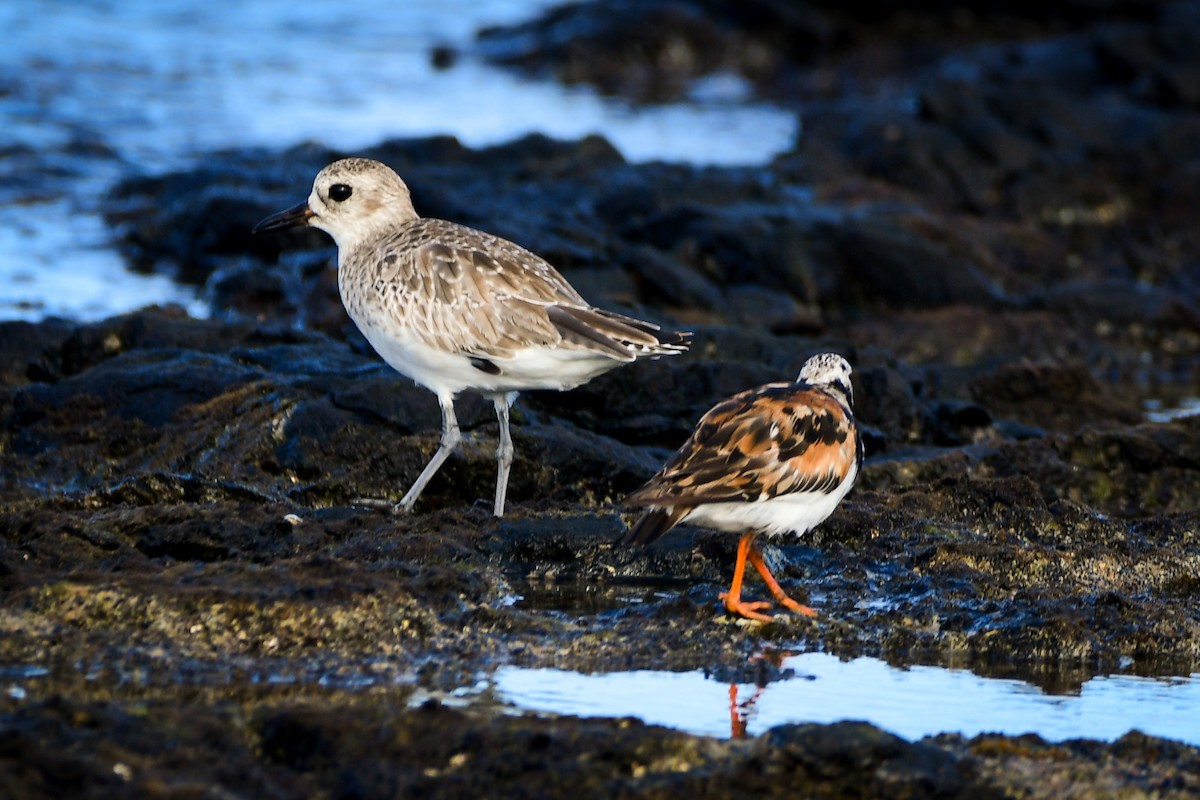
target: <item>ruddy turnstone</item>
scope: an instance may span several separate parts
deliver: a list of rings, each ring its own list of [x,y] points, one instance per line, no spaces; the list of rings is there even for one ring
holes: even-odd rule
[[[492,399],[499,423],[498,466],[494,513],[502,517],[513,450],[509,426],[509,408],[520,390],[573,388],[615,367],[643,358],[677,354],[687,349],[688,333],[661,334],[655,324],[591,306],[547,261],[507,240],[451,222],[417,216],[407,186],[394,171],[382,163],[361,157],[334,161],[317,174],[308,201],[258,222],[255,233],[309,224],[330,234],[338,247],[338,282],[341,298],[351,318],[387,364],[436,394],[443,415],[440,446],[394,511],[410,512],[424,488],[461,440],[452,400],[462,391],[475,390]]]
[[[777,602],[798,613],[815,617],[816,611],[789,598],[771,574],[754,539],[758,534],[805,533],[826,519],[851,488],[859,472],[864,451],[852,410],[851,366],[842,356],[827,352],[806,360],[795,383],[773,383],[742,392],[716,405],[703,416],[689,439],[658,473],[623,502],[627,505],[649,508],[620,542],[645,546],[685,521],[727,532],[741,532],[731,588],[721,596],[729,612],[757,620],[771,619],[759,610],[771,607],[770,602],[744,602],[740,594],[747,560],[757,569]]]

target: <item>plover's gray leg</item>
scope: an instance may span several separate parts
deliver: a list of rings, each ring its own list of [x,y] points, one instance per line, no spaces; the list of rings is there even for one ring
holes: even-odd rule
[[[511,437],[509,424],[510,418],[509,409],[519,393],[512,392],[492,396],[499,425],[499,441],[497,449],[497,460],[498,466],[494,513],[498,517],[503,517],[510,468],[513,460],[514,450]]]
[[[439,395],[438,400],[442,416],[442,426],[440,446],[406,494],[394,508],[397,513],[411,512],[415,503],[430,480],[461,441],[461,435],[453,406],[453,397]]]

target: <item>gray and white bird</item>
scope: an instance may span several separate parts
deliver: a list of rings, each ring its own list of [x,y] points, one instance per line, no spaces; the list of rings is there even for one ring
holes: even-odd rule
[[[513,450],[508,412],[519,391],[535,389],[569,390],[625,363],[685,352],[690,333],[662,333],[655,324],[591,306],[547,261],[508,240],[449,221],[419,217],[405,182],[387,165],[361,157],[332,162],[317,174],[307,202],[263,219],[253,230],[259,232],[306,225],[328,232],[338,247],[338,284],[342,302],[355,324],[386,363],[436,395],[443,416],[440,446],[394,510],[409,513],[427,484],[462,439],[452,401],[462,391],[478,391],[493,401],[499,425],[498,466],[494,513],[502,517]]]

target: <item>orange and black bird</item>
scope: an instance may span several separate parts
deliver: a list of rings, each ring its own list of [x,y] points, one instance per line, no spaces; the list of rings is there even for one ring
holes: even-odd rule
[[[858,475],[864,454],[852,407],[851,367],[844,357],[828,352],[806,360],[795,383],[772,383],[740,393],[714,406],[700,420],[690,438],[655,476],[624,500],[624,505],[648,508],[620,544],[648,545],[684,521],[722,531],[741,533],[730,591],[721,595],[729,612],[751,619],[770,620],[761,610],[772,607],[770,602],[746,602],[741,599],[742,581],[747,561],[757,569],[777,602],[797,613],[815,617],[817,612],[787,596],[770,572],[754,539],[759,534],[805,533],[826,519],[849,491]]]

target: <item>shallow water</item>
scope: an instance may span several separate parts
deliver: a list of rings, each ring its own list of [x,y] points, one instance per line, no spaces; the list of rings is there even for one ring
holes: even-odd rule
[[[910,740],[940,733],[1020,735],[1033,732],[1052,742],[1080,738],[1114,740],[1132,729],[1200,746],[1200,674],[1175,678],[1151,678],[1125,674],[1091,677],[1074,693],[1049,693],[1024,680],[985,678],[964,670],[925,666],[897,668],[870,657],[842,661],[825,653],[767,654],[785,676],[764,686],[719,681],[701,672],[633,671],[595,674],[505,666],[490,676],[448,692],[420,688],[417,676],[389,658],[346,660],[336,657],[301,659],[239,656],[219,661],[177,660],[158,652],[133,650],[111,661],[49,665],[25,664],[0,665],[0,693],[15,701],[35,701],[85,685],[104,694],[136,696],[182,687],[223,687],[234,692],[283,687],[324,691],[393,690],[412,707],[431,699],[456,706],[479,706],[584,717],[628,717],[698,735],[725,737],[755,736],[784,723],[826,723],[863,719]]]
[[[991,732],[1013,735],[1035,733],[1050,741],[1083,738],[1113,740],[1132,730],[1200,745],[1200,675],[1173,679],[1156,679],[1125,675],[1094,677],[1075,695],[1049,694],[1020,680],[984,678],[967,671],[922,666],[899,669],[872,657],[843,661],[822,652],[785,657],[781,666],[794,670],[796,676],[761,686],[722,683],[699,672],[638,671],[587,675],[563,670],[505,667],[496,672],[491,687],[497,698],[521,710],[587,717],[635,717],[649,723],[707,736],[756,735],[782,723],[827,723],[842,720],[866,720],[910,740],[949,731],[969,736]]]
[[[303,4],[279,0],[218,6],[193,0],[134,3],[31,0],[0,5],[0,28],[7,33],[0,51],[0,149],[31,148],[44,184],[25,192],[0,189],[0,318],[36,319],[51,314],[87,320],[157,302],[182,302],[203,313],[192,292],[162,279],[129,274],[107,242],[104,226],[95,213],[97,199],[125,168],[149,173],[185,166],[215,149],[254,146],[281,148],[311,140],[348,151],[393,137],[451,133],[472,147],[493,144],[535,131],[564,139],[602,133],[630,160],[668,160],[718,164],[759,164],[790,145],[798,128],[793,112],[742,103],[735,81],[693,103],[641,109],[579,89],[522,79],[465,56],[450,70],[433,69],[429,49],[444,44],[466,52],[478,27],[527,19],[555,0],[415,0],[396,4],[373,0],[342,4]],[[18,169],[28,172],[28,160],[0,160],[0,178]]]

